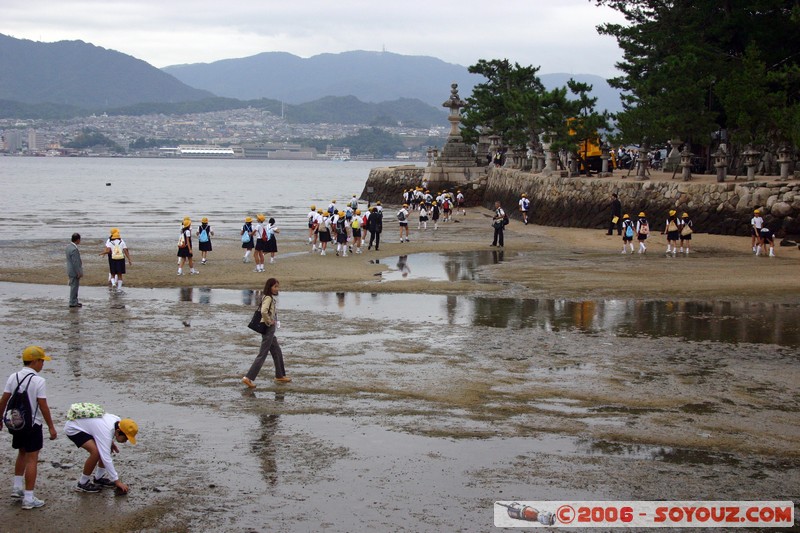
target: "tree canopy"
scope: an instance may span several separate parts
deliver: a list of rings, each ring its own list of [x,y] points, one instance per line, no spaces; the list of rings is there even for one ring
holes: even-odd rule
[[[528,146],[539,146],[540,140],[550,144],[550,149],[577,152],[580,141],[596,138],[598,130],[607,128],[608,116],[595,111],[596,98],[587,97],[592,85],[570,80],[566,86],[547,91],[536,74],[540,67],[521,66],[506,59],[480,60],[469,68],[469,72],[482,75],[486,81],[475,86],[462,113],[462,136],[467,143],[476,143],[481,134],[500,135],[503,143],[513,149],[524,149]],[[568,93],[577,98],[569,98]]]
[[[800,24],[800,1],[778,0],[596,0],[596,4],[610,7],[623,15],[628,24],[603,24],[597,27],[600,33],[616,37],[624,57],[615,66],[625,74],[608,81],[611,85],[623,90],[623,111],[617,115],[617,127],[623,141],[635,143],[662,143],[675,137],[701,144],[709,144],[715,132],[727,132],[729,142],[739,145],[770,146],[785,142],[800,145],[800,106],[800,40],[796,37]]]

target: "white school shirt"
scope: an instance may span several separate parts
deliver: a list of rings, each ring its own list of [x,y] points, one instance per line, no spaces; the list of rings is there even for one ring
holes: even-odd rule
[[[754,216],[751,220],[751,226],[755,227],[756,230],[760,230],[762,228],[763,224],[763,218],[760,216]]]
[[[257,223],[253,226],[254,234],[253,232],[254,239],[261,239],[263,236],[265,231],[266,231],[264,227],[261,223]]]
[[[105,244],[106,248],[113,250],[114,245],[111,239],[108,239]],[[114,239],[120,241],[120,246],[122,250],[127,249],[127,246],[124,240],[120,239]]]
[[[31,414],[37,413],[33,420],[33,425],[43,425],[43,418],[40,410],[37,410],[38,398],[46,399],[46,390],[45,379],[39,376],[37,372],[29,367],[24,367],[23,369],[10,375],[7,382],[4,392],[13,394],[18,386],[17,377],[21,383],[25,378],[25,383],[21,389],[27,391]],[[27,378],[28,374],[33,374],[33,377]]]
[[[313,223],[317,218],[317,214],[316,211],[309,211],[307,218],[309,223]]]
[[[117,481],[119,477],[114,467],[111,449],[114,438],[114,428],[116,423],[120,421],[120,417],[106,412],[102,417],[92,418],[83,418],[72,421],[67,421],[64,427],[64,431],[67,436],[73,436],[81,432],[91,435],[95,442],[102,461],[105,466],[108,476],[111,481]]]

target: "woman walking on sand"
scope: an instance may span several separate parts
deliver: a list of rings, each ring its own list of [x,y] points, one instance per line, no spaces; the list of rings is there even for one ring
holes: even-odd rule
[[[208,223],[208,217],[203,217],[197,232],[199,249],[201,252],[201,265],[205,265],[207,262],[207,255],[209,251],[212,251],[212,246],[210,238],[215,234]]]
[[[254,247],[253,236],[252,217],[246,217],[240,233],[242,242],[242,248],[246,250],[243,259],[243,263],[249,263],[249,256]]]
[[[267,325],[267,330],[262,336],[259,352],[246,375],[241,380],[248,388],[256,388],[255,381],[268,354],[271,354],[275,367],[275,381],[281,383],[291,382],[291,378],[286,375],[282,352],[275,334],[280,323],[277,319],[277,297],[279,293],[279,281],[275,278],[270,278],[266,281],[260,306],[262,317],[262,322]]]

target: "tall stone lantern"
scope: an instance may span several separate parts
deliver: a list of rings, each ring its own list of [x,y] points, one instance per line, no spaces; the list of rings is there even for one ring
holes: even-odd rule
[[[726,178],[728,162],[727,161],[727,154],[721,145],[712,155],[714,158],[714,167],[716,168],[716,172],[717,182],[724,182]]]
[[[691,181],[691,169],[693,153],[691,153],[687,145],[685,145],[683,150],[680,154],[680,165],[682,168],[682,175],[683,181]]]
[[[605,141],[601,143],[601,158],[602,162],[601,173],[601,177],[606,177],[610,176],[609,168],[610,152],[610,147]]]
[[[745,159],[745,164],[747,171],[747,180],[751,181],[755,179],[755,172],[759,162],[761,153],[751,147],[747,147],[749,148],[743,152]]]
[[[792,161],[792,153],[789,147],[784,143],[778,151],[778,157],[777,161],[780,165],[780,181],[787,181],[789,176],[789,171]]]

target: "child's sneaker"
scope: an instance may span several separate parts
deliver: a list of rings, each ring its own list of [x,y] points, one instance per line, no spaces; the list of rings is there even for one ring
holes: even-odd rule
[[[92,480],[92,483],[102,488],[112,488],[116,487],[116,483],[110,480],[107,477],[103,476],[99,478],[94,477]]]
[[[80,492],[93,493],[97,493],[101,491],[101,487],[95,484],[90,481],[86,481],[88,482],[82,484],[78,482],[75,486],[75,491]]]
[[[21,508],[25,510],[28,510],[41,507],[45,505],[44,501],[35,497],[30,500],[23,500]]]

